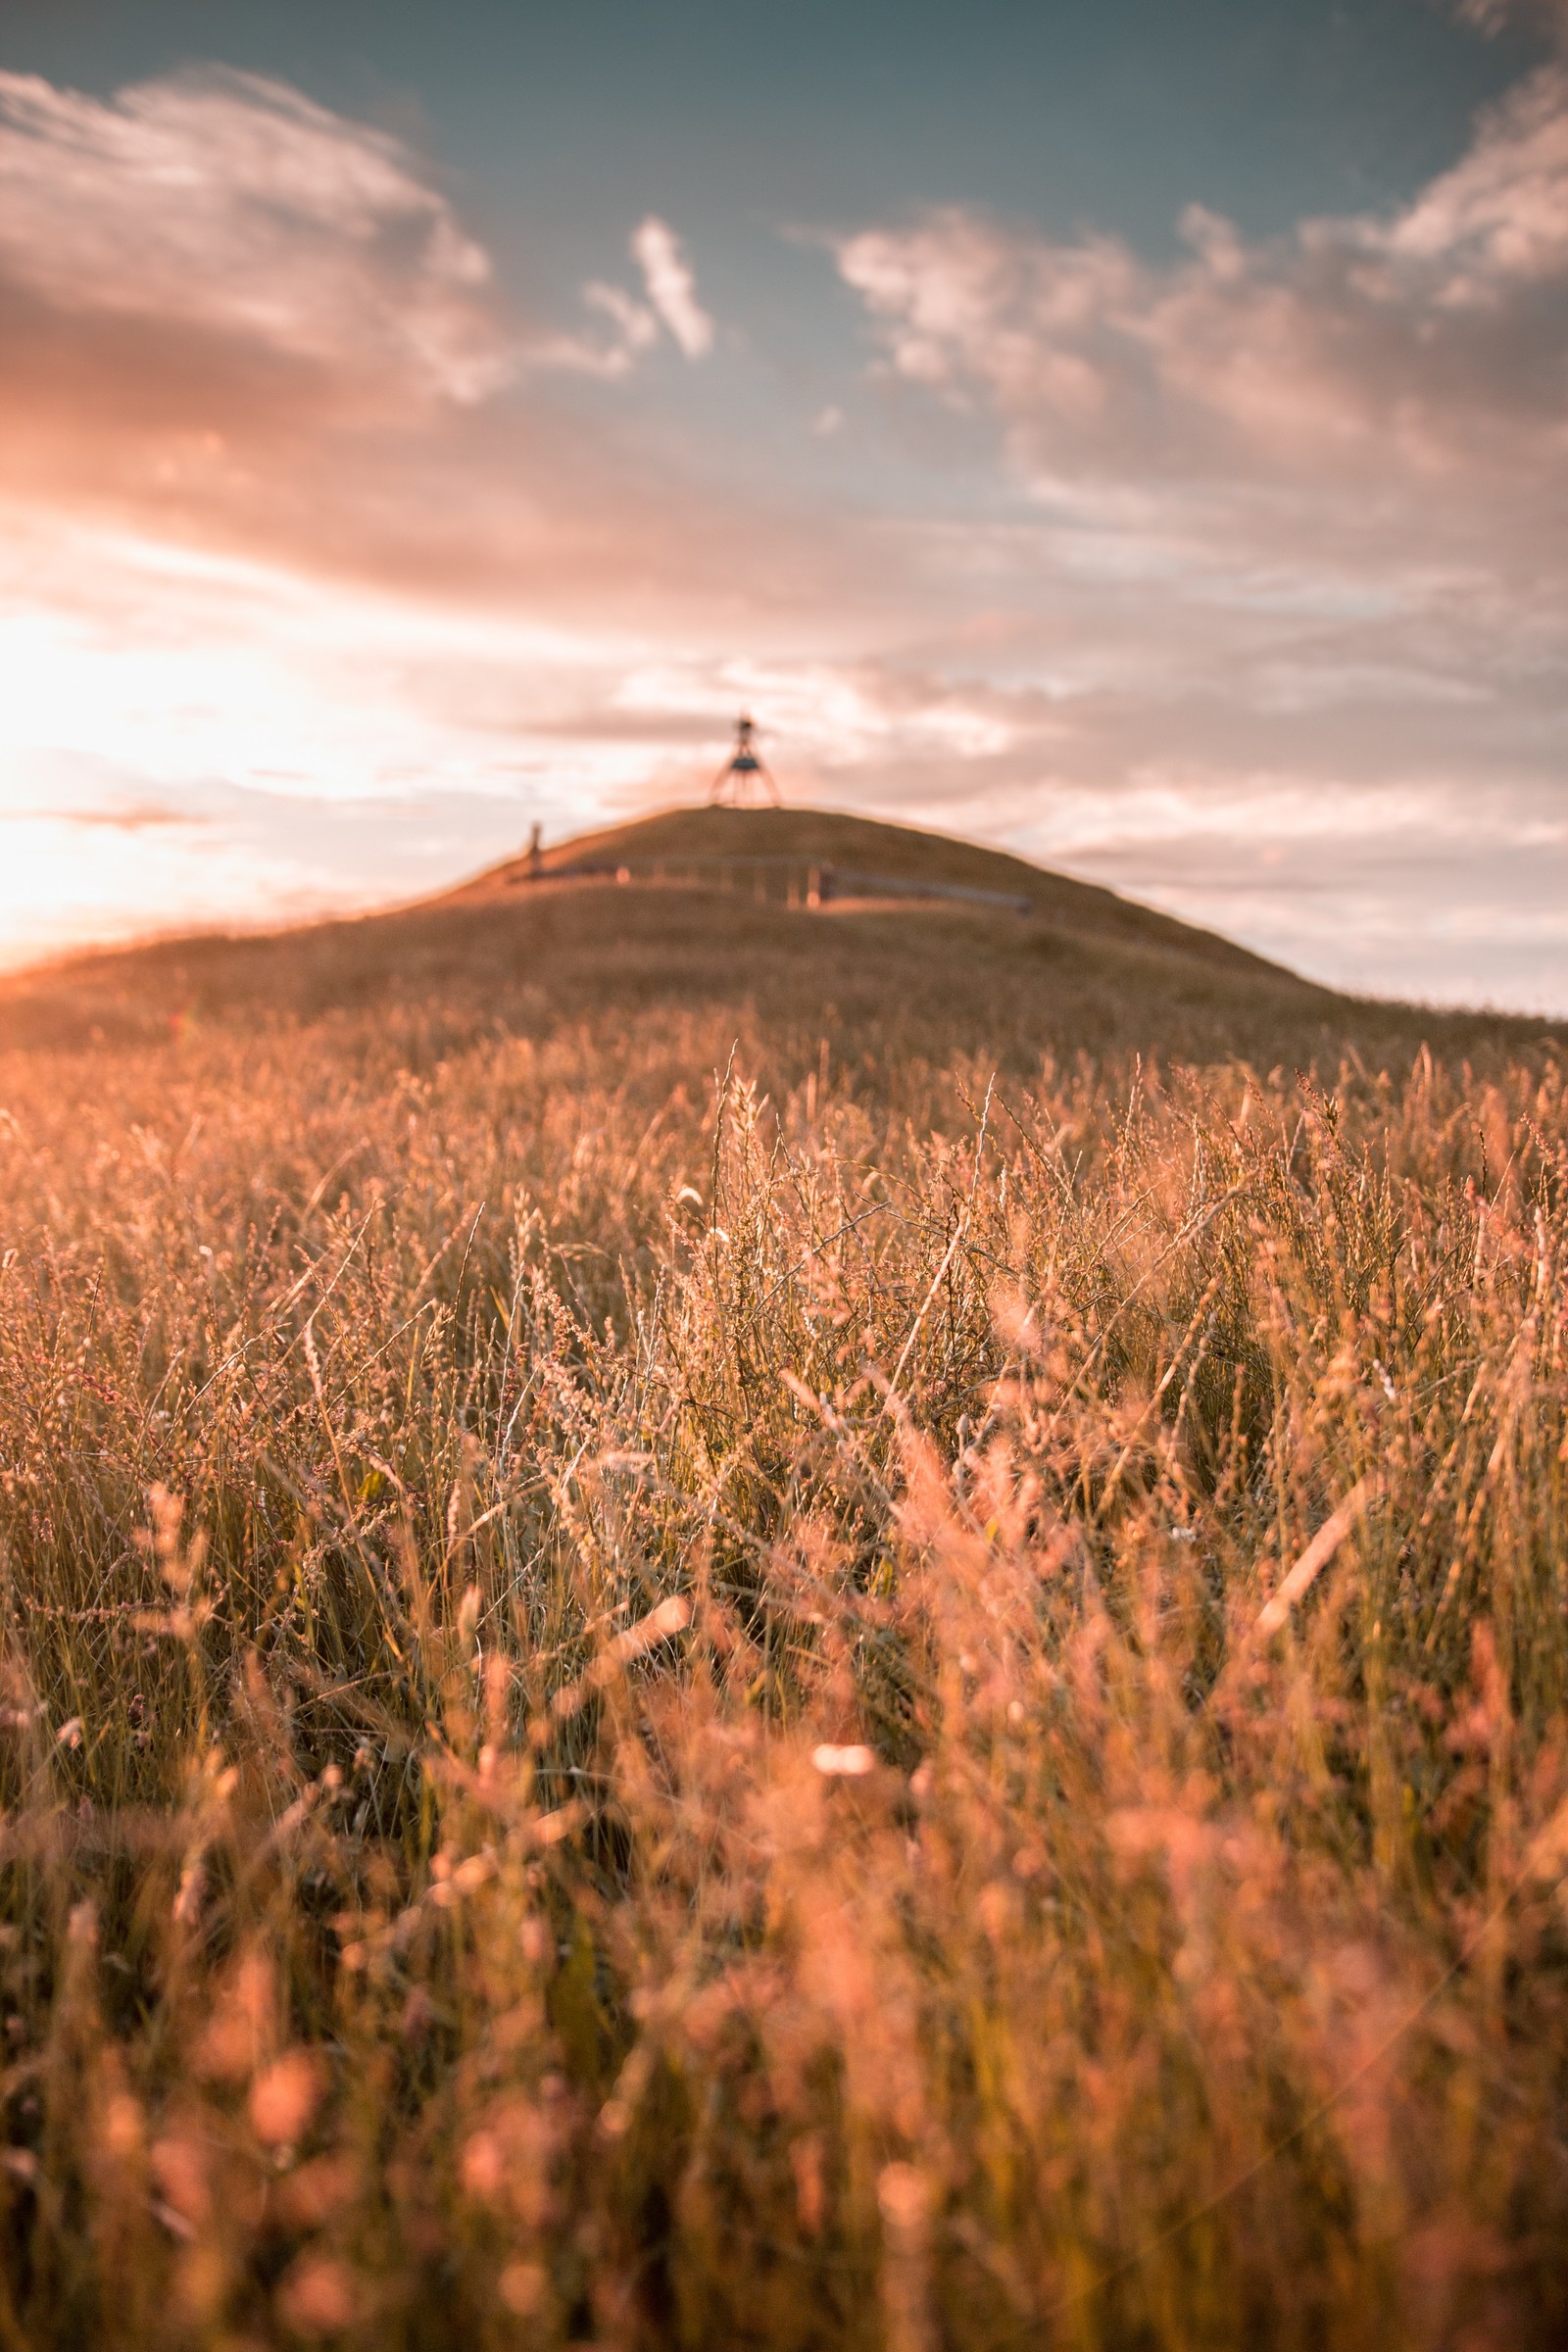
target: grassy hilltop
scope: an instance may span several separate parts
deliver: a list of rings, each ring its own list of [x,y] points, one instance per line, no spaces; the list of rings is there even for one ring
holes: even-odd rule
[[[1550,1025],[1351,1002],[1171,919],[964,844],[811,812],[679,811],[512,863],[423,906],[263,938],[187,940],[67,960],[0,985],[0,2346],[709,2347],[1480,2347],[1568,2338],[1568,1097]],[[806,906],[820,869],[1026,900],[1028,910],[858,887]]]
[[[1451,1054],[1484,1054],[1551,1034],[1544,1023],[1349,1001],[1208,932],[1002,854],[907,828],[820,811],[690,808],[607,830],[545,850],[540,882],[519,857],[424,905],[256,938],[212,936],[72,958],[0,984],[0,1043],[123,1046],[162,1038],[171,1022],[267,1027],[376,1013],[379,1023],[425,1031],[435,1047],[485,1026],[539,1036],[574,1021],[626,1023],[661,1008],[730,1024],[752,1025],[774,1054],[788,1042],[814,1059],[824,1035],[858,1055],[948,1062],[961,1054],[1033,1076],[1045,1052],[1060,1058],[1137,1053],[1207,1062],[1236,1057],[1335,1072],[1348,1046],[1367,1059],[1408,1059],[1425,1041]],[[809,874],[823,869],[1027,900],[1027,915],[959,900],[844,894],[815,911],[805,905]],[[612,876],[624,864],[635,887],[617,888]]]

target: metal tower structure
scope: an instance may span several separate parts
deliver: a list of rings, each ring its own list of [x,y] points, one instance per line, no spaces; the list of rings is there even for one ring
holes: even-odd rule
[[[756,750],[754,720],[744,712],[736,721],[734,747],[728,760],[714,779],[710,796],[710,805],[728,805],[738,808],[760,805],[763,793],[774,808],[783,806],[775,780]]]

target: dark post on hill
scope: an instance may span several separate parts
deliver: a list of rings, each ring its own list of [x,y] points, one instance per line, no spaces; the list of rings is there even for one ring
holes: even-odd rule
[[[734,746],[729,759],[714,779],[710,796],[710,805],[741,808],[759,804],[763,793],[774,808],[782,807],[782,800],[774,779],[757,751],[755,722],[744,712],[736,721]]]

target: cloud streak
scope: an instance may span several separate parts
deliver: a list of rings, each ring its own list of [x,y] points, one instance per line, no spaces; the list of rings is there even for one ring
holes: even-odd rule
[[[634,233],[631,248],[642,269],[651,305],[686,358],[694,361],[707,355],[713,343],[713,323],[698,299],[695,274],[678,238],[663,220],[649,215]]]
[[[133,834],[151,830],[206,824],[210,820],[188,808],[153,802],[139,802],[120,807],[24,807],[0,809],[0,823],[30,824],[52,823],[86,831],[106,831]]]
[[[614,332],[610,343],[592,344],[577,336],[559,337],[544,346],[538,356],[544,364],[573,368],[612,380],[627,375],[640,358],[657,344],[662,325],[690,362],[705,357],[713,346],[714,323],[698,299],[696,276],[679,239],[663,220],[650,215],[640,223],[629,243],[643,273],[647,299],[643,302],[619,286],[595,279],[583,288],[585,303],[608,318]]]

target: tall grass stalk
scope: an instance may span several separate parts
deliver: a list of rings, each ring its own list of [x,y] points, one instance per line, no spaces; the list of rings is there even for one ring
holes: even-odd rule
[[[0,2345],[875,2347],[1546,2345],[1568,2336],[1568,1099],[1549,1054],[1478,1075],[1432,1061],[1317,1086],[1245,1069],[1047,1068],[1034,1085],[906,1066],[890,1082],[657,1014],[534,1042],[478,1036],[420,1070],[390,1020],[226,1028],[109,1054],[12,1054],[0,1067]]]

